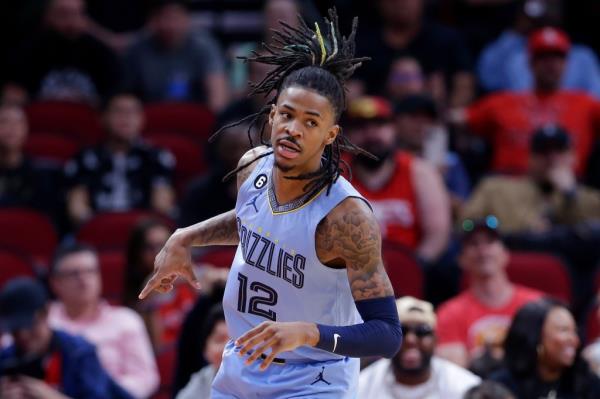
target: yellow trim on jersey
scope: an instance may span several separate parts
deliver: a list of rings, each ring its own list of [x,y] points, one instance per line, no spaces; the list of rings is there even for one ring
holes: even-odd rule
[[[286,214],[298,211],[308,205],[321,195],[321,193],[328,187],[326,186],[325,186],[315,195],[309,200],[308,201],[297,208],[288,211],[278,212],[273,211],[272,205],[270,200],[268,200],[269,206],[273,215],[279,215]],[[272,194],[275,195],[275,193]]]

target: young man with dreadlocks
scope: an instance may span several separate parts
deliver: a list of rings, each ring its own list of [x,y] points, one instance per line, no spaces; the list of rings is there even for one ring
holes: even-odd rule
[[[249,117],[254,123],[267,112],[271,133],[270,141],[242,156],[237,169],[238,199],[234,210],[175,232],[156,258],[155,271],[139,297],[144,298],[151,290],[169,292],[176,277],[182,276],[198,288],[198,281],[192,271],[190,246],[239,245],[227,282],[223,304],[231,340],[224,350],[222,364],[213,384],[212,399],[231,398],[355,398],[360,356],[392,357],[400,348],[401,334],[392,288],[382,263],[380,229],[368,203],[341,175],[340,151],[362,152],[345,139],[337,122],[345,106],[344,83],[364,59],[354,57],[355,19],[351,35],[347,39],[339,33],[337,18],[333,10],[327,23],[328,33],[324,38],[317,23],[314,31],[302,22],[298,29],[283,24],[282,32],[275,32],[276,44],[266,47],[268,55],[256,55],[248,60],[276,66],[264,80],[254,86],[254,92],[267,95],[274,90],[277,95],[263,111]]]

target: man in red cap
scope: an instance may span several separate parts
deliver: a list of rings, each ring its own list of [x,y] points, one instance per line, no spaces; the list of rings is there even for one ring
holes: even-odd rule
[[[528,48],[528,36],[533,32],[543,26],[560,26],[563,19],[561,0],[516,0],[516,13],[512,26],[506,28],[498,38],[487,46],[482,52],[478,60],[477,69],[478,80],[483,91],[487,93],[494,91],[507,90],[531,90],[534,86],[533,75],[529,65]],[[592,49],[585,44],[573,43],[567,53],[565,71],[561,80],[561,87],[565,89],[582,90],[600,99],[600,64],[596,55]]]
[[[523,174],[527,170],[529,155],[529,144],[532,132],[544,125],[555,124],[563,126],[570,133],[576,155],[576,171],[581,175],[588,159],[597,131],[600,126],[600,103],[586,93],[561,89],[560,86],[565,67],[566,56],[571,44],[565,33],[558,29],[546,27],[531,34],[528,44],[531,68],[534,76],[534,89],[526,91],[509,91],[489,95],[465,109],[451,111],[450,117],[453,122],[465,124],[469,131],[490,140],[493,149],[492,166],[493,171]]]

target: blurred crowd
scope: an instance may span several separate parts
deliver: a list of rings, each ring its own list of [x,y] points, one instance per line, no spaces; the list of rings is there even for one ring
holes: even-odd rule
[[[404,346],[393,359],[363,359],[358,398],[499,398],[600,398],[600,144],[600,45],[597,22],[600,8],[596,3],[553,0],[377,0],[373,2],[293,0],[24,0],[0,5],[0,310],[0,398],[206,398],[228,336],[220,303],[234,248],[198,248],[193,254],[204,289],[200,292],[180,283],[171,292],[140,301],[136,298],[153,267],[154,258],[173,230],[233,209],[236,198],[235,179],[222,181],[244,152],[264,138],[263,126],[236,122],[262,108],[268,98],[250,96],[249,81],[262,81],[270,68],[240,61],[271,41],[280,21],[297,27],[299,16],[320,24],[329,6],[337,6],[343,31],[348,31],[353,15],[360,15],[355,54],[370,57],[347,83],[347,109],[340,123],[349,140],[378,157],[347,157],[353,185],[370,201],[384,237],[383,258],[398,299],[398,313],[403,324]],[[208,136],[224,126],[223,133],[209,144]]]

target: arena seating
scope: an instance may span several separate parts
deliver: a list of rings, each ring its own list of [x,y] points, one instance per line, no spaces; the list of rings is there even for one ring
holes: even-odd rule
[[[0,210],[0,231],[4,232],[0,236],[0,245],[13,250],[21,252],[30,256],[37,267],[46,267],[51,259],[57,244],[58,238],[55,230],[49,219],[44,214],[34,210],[22,208],[5,208]]]
[[[111,304],[122,304],[122,300],[124,292],[126,260],[123,251],[105,250],[98,253],[100,269],[101,273],[103,290],[103,295]]]
[[[213,129],[215,121],[214,116],[208,108],[198,104],[169,102],[167,103],[156,103],[145,106],[146,120],[145,133],[160,133],[165,132],[189,136],[201,142],[206,142]]]
[[[29,136],[25,144],[25,152],[31,157],[45,160],[49,160],[63,164],[74,156],[80,148],[79,143],[71,138],[54,133],[38,133]]]
[[[382,253],[384,264],[394,290],[395,296],[398,297],[408,295],[418,298],[424,298],[423,285],[423,274],[420,266],[410,250],[399,245],[388,242],[384,242],[382,248]]]
[[[0,248],[0,289],[4,284],[5,282],[16,277],[22,277],[24,276],[35,277],[36,275],[34,267],[25,255],[19,253],[5,248]]]
[[[209,264],[218,267],[228,268],[230,267],[235,256],[236,251],[237,247],[233,246],[215,246],[212,247],[203,248],[204,251],[200,255],[195,258],[195,263],[202,264]]]

